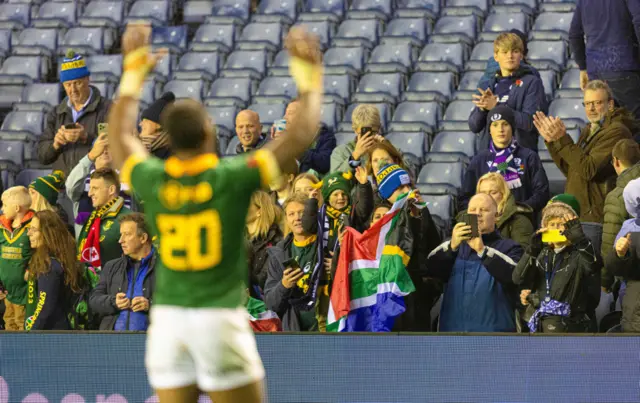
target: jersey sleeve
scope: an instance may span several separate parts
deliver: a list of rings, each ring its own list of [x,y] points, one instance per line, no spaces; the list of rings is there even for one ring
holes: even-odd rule
[[[233,178],[233,183],[240,189],[251,192],[260,188],[268,189],[269,187],[278,186],[282,178],[281,172],[278,164],[272,152],[268,150],[261,149],[249,154],[225,159],[222,169],[228,172],[230,178]]]
[[[133,154],[125,162],[120,172],[120,181],[125,185],[129,187],[144,200],[145,199],[152,197],[152,190],[155,183],[163,177],[164,173],[164,161],[154,157],[145,157]]]

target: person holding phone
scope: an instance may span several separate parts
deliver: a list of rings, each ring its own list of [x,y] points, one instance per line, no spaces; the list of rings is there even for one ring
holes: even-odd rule
[[[590,300],[590,287],[592,275],[599,276],[601,265],[591,242],[584,233],[579,220],[580,206],[576,198],[568,194],[562,194],[553,198],[543,211],[541,228],[533,235],[530,243],[513,273],[513,282],[523,288],[520,294],[521,303],[528,308],[525,317],[530,332],[557,333],[573,333],[589,331],[593,306]],[[599,278],[596,289],[599,297]]]

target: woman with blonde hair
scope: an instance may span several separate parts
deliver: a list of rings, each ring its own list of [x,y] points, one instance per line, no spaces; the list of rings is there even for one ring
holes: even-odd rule
[[[249,259],[250,292],[253,297],[260,297],[267,275],[267,249],[276,244],[284,237],[280,226],[283,218],[283,214],[281,208],[274,203],[271,196],[267,193],[263,191],[257,191],[251,196],[250,206],[248,211],[246,223],[248,259]]]
[[[65,184],[65,174],[61,171],[54,171],[52,174],[36,178],[29,186],[28,190],[32,201],[30,209],[35,212],[44,211],[51,211],[57,213],[63,222],[68,225],[69,218],[65,210],[57,203],[59,194],[62,190]],[[68,226],[69,231],[74,234],[73,228],[69,225]]]
[[[530,218],[533,212],[532,208],[523,204],[517,203],[504,178],[500,173],[494,172],[482,175],[478,181],[476,188],[476,194],[483,193],[492,197],[498,206],[498,220],[496,225],[500,233],[503,238],[511,239],[524,247],[528,245],[534,229]]]
[[[292,186],[293,193],[298,193],[300,192],[306,195],[310,198],[314,198],[319,201],[319,205],[323,204],[322,196],[317,185],[321,182],[318,177],[310,173],[306,172],[298,175],[293,181]]]

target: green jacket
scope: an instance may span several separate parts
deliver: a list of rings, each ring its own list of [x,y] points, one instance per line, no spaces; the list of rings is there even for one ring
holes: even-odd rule
[[[516,203],[514,196],[511,193],[505,205],[504,210],[496,225],[500,233],[503,238],[510,239],[518,243],[524,248],[528,246],[532,235],[534,231],[534,227],[530,218],[534,211],[527,205]]]
[[[22,220],[21,225],[13,230],[11,221],[7,219],[4,215],[0,216],[0,223],[2,231],[2,236],[0,236],[0,248],[1,252],[0,267],[0,281],[8,293],[7,298],[12,304],[22,305],[26,305],[27,287],[27,283],[24,279],[24,273],[28,266],[32,253],[29,239],[27,234],[34,211],[29,211]]]

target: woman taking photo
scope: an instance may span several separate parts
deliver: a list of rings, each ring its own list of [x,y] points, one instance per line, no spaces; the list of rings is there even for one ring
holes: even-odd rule
[[[28,279],[28,288],[25,326],[25,330],[71,330],[68,315],[78,294],[82,292],[83,277],[81,267],[76,260],[75,251],[75,241],[60,218],[55,212],[45,210],[36,213],[31,222],[28,232],[31,247],[34,251],[29,264]]]

